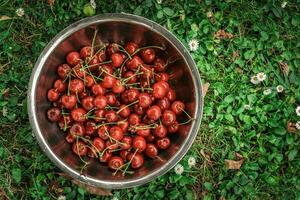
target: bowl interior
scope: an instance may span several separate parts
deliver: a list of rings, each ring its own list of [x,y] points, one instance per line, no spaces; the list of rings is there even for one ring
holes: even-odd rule
[[[59,44],[54,49],[46,59],[36,85],[35,99],[37,122],[44,138],[56,156],[72,169],[79,172],[83,164],[78,157],[73,155],[70,144],[65,141],[65,133],[61,131],[55,123],[50,123],[46,117],[46,111],[52,106],[46,98],[47,90],[52,87],[53,82],[57,78],[56,69],[59,64],[66,63],[65,58],[66,54],[71,51],[77,50],[86,45],[91,45],[92,40],[95,29],[99,30],[95,41],[108,42],[113,42],[123,44],[128,41],[133,41],[137,43],[141,46],[151,45],[166,46],[167,49],[165,54],[160,53],[161,56],[170,60],[168,71],[172,75],[171,86],[176,90],[178,98],[186,103],[187,107],[186,109],[191,116],[194,116],[196,103],[195,87],[191,70],[187,65],[186,61],[182,55],[174,45],[160,33],[155,31],[147,26],[133,22],[121,22],[113,21],[98,22],[83,28],[72,34]],[[108,169],[106,165],[102,164],[95,159],[91,159],[91,164],[85,168],[84,173],[87,176],[99,180],[107,181],[122,180],[135,180],[162,168],[174,155],[182,145],[188,136],[191,125],[191,124],[181,126],[179,131],[171,136],[172,146],[165,151],[161,152],[155,160],[146,159],[143,167],[139,169],[132,175],[123,177],[119,176],[112,176],[112,172]]]

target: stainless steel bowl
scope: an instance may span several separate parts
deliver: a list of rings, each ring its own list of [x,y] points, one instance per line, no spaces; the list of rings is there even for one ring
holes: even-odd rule
[[[190,148],[197,134],[201,122],[203,105],[202,88],[199,74],[196,65],[188,51],[178,39],[171,33],[163,27],[154,22],[142,17],[126,14],[104,14],[81,20],[71,25],[63,30],[54,38],[49,43],[42,52],[36,63],[30,79],[28,95],[28,106],[29,118],[36,137],[42,149],[47,155],[59,168],[73,177],[79,180],[92,185],[111,189],[132,187],[144,184],[165,173],[176,165]],[[141,45],[164,45],[167,49],[167,54],[161,56],[172,57],[173,62],[168,67],[168,71],[173,74],[174,79],[171,84],[177,93],[178,98],[183,100],[186,104],[188,113],[196,119],[189,124],[181,126],[179,132],[171,136],[172,144],[165,152],[160,153],[158,158],[154,160],[146,160],[145,165],[131,176],[120,177],[112,176],[112,172],[108,170],[106,166],[95,160],[85,169],[84,175],[80,174],[80,168],[82,164],[78,158],[72,154],[71,148],[64,138],[64,133],[60,131],[57,125],[48,121],[46,117],[46,111],[51,105],[47,100],[46,96],[47,90],[51,87],[56,76],[56,67],[60,64],[65,62],[65,57],[67,53],[73,50],[77,50],[86,45],[90,45],[95,29],[98,29],[97,41],[122,43],[128,41],[133,41]]]

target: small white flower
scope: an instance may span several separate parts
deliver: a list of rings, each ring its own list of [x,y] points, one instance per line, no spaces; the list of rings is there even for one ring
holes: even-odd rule
[[[158,5],[159,4],[162,4],[162,0],[157,0]]]
[[[285,88],[281,85],[278,85],[276,88],[276,89],[278,93],[282,93],[284,89]]]
[[[62,195],[61,194],[58,198],[58,200],[66,200],[66,197]]]
[[[17,16],[22,17],[25,13],[23,8],[19,8],[15,11],[17,15]]]
[[[114,197],[110,200],[118,200],[118,198],[116,197]]]
[[[284,1],[283,3],[282,1],[281,7],[284,8],[285,8],[288,2]]]
[[[196,164],[196,159],[195,158],[191,156],[190,158],[189,156],[188,163],[188,164],[190,168],[195,166]]]
[[[95,0],[90,0],[90,4],[95,10],[96,8],[96,4]]]
[[[196,51],[199,47],[199,43],[197,39],[192,39],[191,41],[190,39],[188,46],[189,44],[190,51]]]
[[[296,111],[296,113],[299,117],[300,115],[300,106],[297,106]]]
[[[174,169],[176,174],[181,175],[183,173],[184,169],[184,168],[181,164],[177,164]]]
[[[295,126],[299,131],[300,129],[300,121],[299,121],[297,122],[296,122]]]
[[[251,109],[251,105],[247,104],[245,104],[244,107],[245,110],[250,110]]]
[[[257,85],[259,83],[260,83],[257,78],[257,76],[252,76],[250,80],[252,84]]]
[[[261,72],[257,74],[257,80],[260,82],[264,81],[266,78],[266,74],[262,72]]]
[[[208,13],[207,11],[207,17],[209,18],[213,17],[213,12],[209,11]]]
[[[272,90],[271,89],[267,89],[263,91],[264,96],[265,95],[267,95],[271,94]]]
[[[8,113],[8,111],[6,107],[4,106],[2,109],[2,113],[3,117],[6,117]]]

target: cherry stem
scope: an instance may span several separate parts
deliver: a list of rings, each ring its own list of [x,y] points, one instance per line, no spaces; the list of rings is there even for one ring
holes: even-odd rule
[[[132,58],[130,54],[128,53],[124,47],[118,44],[116,45],[120,48],[121,48],[120,52],[121,51],[127,54],[128,57],[131,61]]]
[[[90,68],[96,66],[100,66],[104,64],[107,64],[112,62],[110,59],[109,61],[105,61],[97,64],[89,65],[85,65],[84,69]]]
[[[148,90],[152,91],[154,89],[150,88],[142,88],[144,87],[140,88],[132,87],[131,88],[139,90]]]
[[[77,90],[76,92],[75,95],[76,93],[76,98],[79,103],[81,103],[79,98],[78,95]]]
[[[77,152],[76,152],[78,155],[80,159],[83,163],[88,164],[88,162],[86,162],[86,161],[82,159],[81,155],[79,153],[78,138],[77,136],[76,138],[76,142]]]
[[[110,136],[109,132],[106,130],[105,131],[105,135],[107,135],[111,141],[113,140],[114,141],[118,144],[122,145],[123,146],[127,144],[125,143],[123,143]]]
[[[76,137],[77,137],[84,141],[89,143],[92,147],[92,148],[89,146],[86,147],[90,148],[93,152],[93,150],[98,151],[96,152],[100,155],[101,152],[94,146],[92,141],[88,139],[77,135]]]
[[[102,126],[109,125],[115,125],[119,123],[127,121],[126,120],[125,118],[125,120],[117,122],[113,122],[103,123],[96,126],[97,129]]]
[[[104,108],[108,109],[112,109],[111,110],[115,109],[119,109],[119,107],[113,107],[109,105],[108,105]]]
[[[189,119],[193,119],[192,118],[184,109],[180,108],[189,118]]]
[[[92,56],[94,52],[94,48],[95,40],[97,35],[98,29],[96,29],[94,33],[92,43],[91,54]]]
[[[123,62],[120,69],[119,74],[119,78],[121,78],[123,69],[125,65],[125,64],[129,59],[130,58],[126,58]]]
[[[126,84],[126,82],[127,82],[132,78],[135,76],[143,74],[144,73],[137,73],[133,74],[133,75],[122,80],[122,82]]]
[[[193,118],[188,119],[186,122],[179,123],[178,125],[184,125],[189,123],[195,119]]]
[[[126,108],[131,106],[139,102],[139,100],[137,100],[125,106],[116,112],[118,114],[119,113]]]
[[[68,86],[67,95],[70,96],[70,84],[71,78],[72,77],[68,76],[68,80],[69,78],[68,82]]]
[[[122,175],[124,176],[130,165],[134,157],[135,156],[139,149],[137,148],[134,153],[132,157],[128,163],[125,169],[126,170],[124,170]]]

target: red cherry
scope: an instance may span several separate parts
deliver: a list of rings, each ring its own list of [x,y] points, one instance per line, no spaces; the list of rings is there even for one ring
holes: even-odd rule
[[[158,139],[156,142],[156,146],[161,149],[167,149],[170,145],[171,143],[169,138],[165,137],[165,138]]]
[[[62,99],[62,104],[65,108],[70,109],[71,109],[75,106],[77,101],[76,96],[71,94],[70,96],[64,95],[62,96],[61,101]]]
[[[144,108],[140,106],[138,105],[140,104],[135,104],[133,108],[134,108],[134,112],[139,115],[142,115],[146,112],[146,108]]]
[[[99,157],[100,162],[105,162],[103,163],[108,162],[108,160],[112,157],[112,153],[108,151],[105,151],[103,155],[101,157],[100,155],[100,159]]]
[[[150,129],[145,127],[147,125],[143,123],[142,123],[140,124],[139,124],[137,129],[136,134],[141,136],[144,137],[148,137],[146,136],[150,135]]]
[[[72,148],[73,152],[78,155],[81,156],[83,156],[87,154],[88,149],[85,144],[86,143],[84,143],[81,141],[76,141],[78,142],[74,142]]]
[[[91,90],[94,95],[104,95],[106,91],[105,92],[106,89],[99,84],[96,84],[92,86],[91,89]]]
[[[166,97],[170,100],[168,101],[173,102],[175,99],[176,101],[176,94],[174,90],[173,89],[169,89],[166,95]]]
[[[120,141],[124,144],[121,145],[121,148],[126,150],[131,148],[132,142],[132,137],[128,136],[124,136],[122,140]]]
[[[124,75],[124,77],[123,75],[124,79],[126,79],[128,84],[136,83],[137,81],[137,77],[133,71],[127,71]]]
[[[74,121],[79,122],[84,122],[86,119],[86,111],[82,108],[76,108],[71,111],[71,116]]]
[[[116,124],[122,129],[123,133],[126,133],[128,131],[129,123],[130,122],[126,121],[122,120],[124,121],[120,121]]]
[[[111,127],[109,132],[111,137],[118,141],[122,140],[123,136],[124,136],[123,132],[121,128],[117,126],[112,126],[114,127]]]
[[[98,109],[94,111],[95,116],[94,120],[97,122],[100,122],[104,120],[105,116],[105,110],[103,109]]]
[[[173,112],[177,115],[180,115],[183,111],[185,108],[185,104],[183,102],[179,101],[175,101],[173,102],[171,107]]]
[[[152,104],[152,100],[150,94],[146,93],[141,93],[138,95],[139,105],[140,106],[144,108],[148,107]]]
[[[152,106],[148,109],[146,113],[148,118],[155,121],[159,119],[161,115],[161,110],[159,106],[155,105],[153,106]]]
[[[85,110],[89,110],[93,109],[94,105],[93,103],[94,99],[92,96],[88,96],[84,98],[81,100],[81,103],[83,107]]]
[[[132,88],[126,91],[128,100],[130,102],[132,102],[138,99],[139,93],[137,89],[134,89]]]
[[[132,54],[139,48],[137,44],[133,42],[129,42],[127,43],[126,43],[124,47],[126,51],[130,54]]]
[[[131,112],[129,107],[123,104],[124,105],[121,105],[118,113],[121,117],[126,118],[130,115]]]
[[[132,153],[130,153],[127,158],[129,160],[131,160],[131,167],[134,169],[140,168],[144,163],[144,159],[142,155],[138,153],[135,154],[135,155]]]
[[[134,71],[136,71],[141,64],[142,66],[143,62],[142,60],[139,56],[135,55],[134,55],[130,61],[129,59],[126,63],[126,67],[131,70]]]
[[[156,82],[163,81],[168,82],[169,80],[169,75],[166,73],[160,73],[155,75],[155,80]]]
[[[107,104],[111,106],[114,106],[117,100],[116,95],[113,93],[107,93],[109,94],[105,94],[107,95],[105,96],[107,100]]]
[[[104,50],[102,50],[96,54],[96,56],[98,59],[100,63],[105,61],[106,59],[106,54]]]
[[[105,88],[111,89],[109,88],[112,88],[115,84],[116,80],[117,79],[109,75],[105,75],[102,82],[102,86]]]
[[[121,53],[113,53],[110,58],[111,58],[112,64],[113,66],[117,68],[121,66],[124,61],[124,59]]]
[[[75,93],[79,94],[79,93],[83,92],[84,88],[84,84],[83,81],[82,81],[79,79],[74,79],[70,81],[69,89],[71,93],[75,94]]]
[[[93,101],[94,106],[99,109],[104,109],[107,105],[107,98],[104,96],[99,95],[95,97]]]
[[[82,99],[88,96],[88,93],[85,91],[84,91],[78,95],[79,99]]]
[[[161,99],[166,96],[166,95],[168,91],[165,84],[167,82],[161,81],[160,82],[156,82],[153,86],[153,92],[152,92],[154,97],[157,99]]]
[[[58,100],[59,98],[59,93],[55,90],[57,89],[52,89],[48,90],[47,96],[49,101],[53,102]]]
[[[133,139],[132,144],[132,146],[135,150],[136,148],[138,152],[143,152],[146,148],[146,141],[144,137],[140,136],[135,136]]]
[[[170,108],[170,102],[168,98],[165,97],[157,101],[157,105],[159,106],[162,111],[163,111]]]
[[[65,91],[66,87],[66,85],[61,79],[57,79],[54,83],[54,87],[56,90],[56,91],[60,93]]]
[[[72,121],[71,117],[68,115],[63,115],[61,119],[59,120],[58,124],[60,128],[60,129],[65,131],[70,125]]]
[[[151,158],[155,158],[158,154],[158,150],[154,144],[148,143],[150,144],[147,144],[145,152],[146,155]]]
[[[105,143],[101,138],[97,137],[95,137],[93,141],[93,147],[97,149],[98,152],[102,152],[105,148],[106,147]]]
[[[82,79],[86,76],[86,72],[82,65],[79,64],[77,65],[76,66],[72,68],[72,70],[74,73],[78,78],[82,78]]]
[[[74,66],[80,63],[80,54],[77,52],[71,52],[67,55],[66,59],[68,64],[72,66]]]
[[[172,123],[176,121],[176,116],[174,112],[170,110],[165,110],[162,115],[162,121],[164,125],[168,126],[172,124]]]
[[[150,48],[145,48],[147,49],[142,49],[140,53],[142,58],[145,63],[150,63],[154,61],[155,57],[155,53],[154,49]]]
[[[114,71],[111,65],[109,64],[104,64],[100,66],[99,66],[98,70],[100,74],[106,75],[109,74],[113,74]]]
[[[86,59],[86,58],[91,56],[91,47],[90,46],[87,46],[83,47],[80,51],[80,56],[83,60]]]
[[[86,122],[85,125],[86,134],[88,135],[92,135],[96,132],[97,128],[96,123],[94,121],[90,120]]]
[[[113,43],[111,44],[110,44],[106,47],[106,51],[107,55],[111,56],[113,53],[119,52],[119,46],[117,44]]]
[[[105,125],[101,126],[100,126],[97,131],[98,135],[101,139],[106,140],[110,137],[108,137],[109,129],[110,129],[109,126]]]
[[[131,125],[135,125],[139,124],[141,120],[139,116],[138,115],[133,113],[134,114],[130,114],[128,120],[129,124]]]
[[[67,134],[67,136],[65,138],[67,142],[71,144],[75,142],[76,141],[76,137],[71,134]]]
[[[124,163],[123,159],[122,158],[117,156],[114,156],[110,158],[108,162],[108,165],[110,169],[116,170],[121,167]]]
[[[68,132],[74,136],[83,136],[86,132],[85,127],[80,123],[75,122],[70,128],[69,130],[70,131]]]
[[[89,70],[94,72],[95,71],[97,70],[99,66],[98,66],[100,62],[99,63],[98,57],[94,56],[91,58],[87,58],[88,63],[89,67],[88,65]]]
[[[94,78],[93,80],[92,76],[87,75],[86,77],[85,75],[85,86],[89,88],[93,86],[95,83]]]
[[[168,132],[170,133],[174,133],[178,131],[179,127],[179,123],[176,121],[175,121],[170,125],[168,127]]]
[[[141,78],[142,76],[142,78],[148,80],[146,79],[151,79],[153,76],[153,68],[151,68],[151,67],[144,64],[143,64],[140,71],[142,72]]]
[[[110,110],[105,113],[105,117],[108,123],[109,121],[109,123],[112,122],[116,122],[118,119],[118,117],[115,111],[111,110]]]
[[[154,61],[154,67],[155,65],[154,70],[157,72],[162,72],[166,70],[166,66],[167,66],[164,60],[160,58],[156,58]]]
[[[120,156],[123,160],[125,162],[129,160],[127,158],[130,152],[127,150],[121,150],[120,152]]]
[[[149,80],[147,79],[140,79],[140,87],[143,88],[150,88],[151,84]]]
[[[167,129],[166,127],[162,125],[158,125],[158,127],[157,125],[153,132],[156,137],[163,138],[167,136]]]
[[[59,65],[57,69],[57,73],[58,75],[61,79],[65,79],[69,74],[71,70],[71,67],[67,64],[61,64],[63,65]]]
[[[125,86],[120,82],[122,81],[117,80],[115,83],[115,84],[112,89],[113,92],[117,94],[123,93],[125,90]]]
[[[153,142],[155,138],[152,134],[150,134],[146,137],[146,141],[149,142]]]
[[[54,108],[50,108],[47,112],[47,115],[48,119],[52,122],[57,122],[59,121],[61,117],[61,113],[60,109],[53,107]]]
[[[118,143],[115,142],[110,140],[107,140],[106,143],[106,148],[112,152],[112,150],[118,149],[119,146]]]

